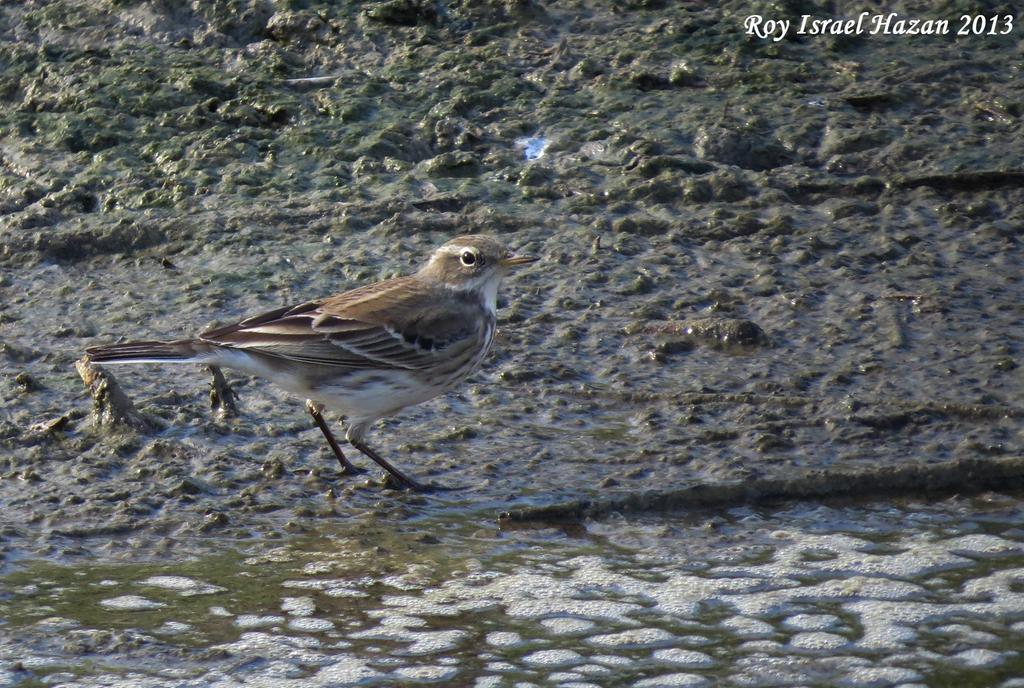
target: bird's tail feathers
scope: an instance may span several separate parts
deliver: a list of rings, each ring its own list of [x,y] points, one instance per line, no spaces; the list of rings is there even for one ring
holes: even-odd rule
[[[217,357],[211,345],[195,340],[180,340],[171,342],[145,341],[89,347],[85,350],[91,362],[99,364],[130,363],[177,363],[208,362]]]

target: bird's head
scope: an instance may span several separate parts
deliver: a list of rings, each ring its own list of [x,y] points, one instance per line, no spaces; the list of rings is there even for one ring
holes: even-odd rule
[[[428,262],[420,271],[421,276],[441,282],[450,289],[476,291],[492,298],[502,277],[513,267],[534,262],[536,257],[515,255],[496,238],[485,235],[465,235],[453,239],[436,249]]]

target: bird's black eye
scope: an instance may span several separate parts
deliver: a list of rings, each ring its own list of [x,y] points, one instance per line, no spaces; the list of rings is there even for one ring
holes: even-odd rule
[[[470,250],[466,250],[461,254],[460,259],[462,264],[466,266],[472,266],[478,263],[478,258],[477,254]]]

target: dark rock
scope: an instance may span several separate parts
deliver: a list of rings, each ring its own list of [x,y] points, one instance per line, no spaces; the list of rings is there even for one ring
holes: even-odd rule
[[[706,125],[699,129],[694,140],[694,150],[700,158],[751,170],[767,170],[776,168],[792,162],[792,157],[771,133],[737,129],[711,125]]]
[[[401,26],[415,26],[419,24],[433,24],[439,19],[437,3],[432,0],[389,0],[385,2],[373,3],[363,11],[363,16],[372,21]]]
[[[690,341],[724,347],[765,347],[771,344],[770,339],[762,329],[752,321],[732,318],[706,317],[677,321],[668,321],[652,322],[643,326],[639,331],[645,334],[666,337],[665,341],[680,341],[687,337]]]

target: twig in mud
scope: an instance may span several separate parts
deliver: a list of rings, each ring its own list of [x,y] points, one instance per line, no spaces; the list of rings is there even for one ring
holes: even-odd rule
[[[335,75],[309,77],[286,79],[283,83],[290,85],[323,85],[332,83],[343,77],[345,75],[337,74]]]
[[[144,433],[151,431],[154,427],[154,423],[141,414],[130,399],[120,388],[114,376],[108,371],[92,364],[87,355],[76,362],[75,367],[88,388],[93,401],[93,415],[96,426],[117,429],[129,429]]]
[[[855,471],[809,470],[792,477],[752,479],[717,483],[699,483],[672,490],[631,493],[593,499],[582,499],[559,504],[518,509],[501,514],[499,521],[510,524],[573,521],[603,517],[613,513],[645,513],[715,508],[719,509],[759,503],[837,498],[874,498],[897,495],[944,494],[968,494],[991,490],[1005,490],[1024,487],[1024,456],[1003,458],[969,458],[933,463],[883,467],[879,469]]]
[[[239,413],[237,406],[238,395],[228,383],[219,367],[213,366],[207,366],[212,375],[209,394],[211,407],[219,418],[237,417]]]

